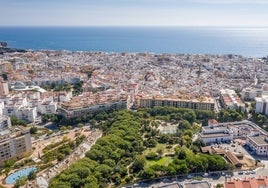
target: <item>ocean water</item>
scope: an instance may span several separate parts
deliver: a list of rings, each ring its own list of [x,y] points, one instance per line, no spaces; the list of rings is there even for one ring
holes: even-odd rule
[[[143,52],[166,53],[209,54],[236,54],[243,55],[247,57],[263,57],[268,55],[268,28],[246,28],[224,27],[0,27],[0,41],[6,41],[10,47],[38,50],[45,49],[57,50],[86,51],[126,52]]]

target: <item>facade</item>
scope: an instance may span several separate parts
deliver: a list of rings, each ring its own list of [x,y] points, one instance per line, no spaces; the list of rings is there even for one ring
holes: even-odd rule
[[[163,106],[167,106],[179,108],[186,108],[200,110],[212,110],[212,112],[215,108],[215,99],[211,98],[192,99],[186,100],[188,99],[180,99],[176,97],[170,98],[156,96],[152,97],[143,97],[139,99],[139,107],[144,108],[150,108],[158,106],[165,107]]]
[[[128,95],[121,94],[117,94],[116,91],[112,90],[108,91],[108,90],[101,93],[84,92],[84,93],[78,96],[74,97],[69,101],[63,102],[58,110],[60,114],[61,114],[67,118],[77,117],[88,113],[94,113],[107,110],[128,109],[130,98]]]
[[[242,111],[246,110],[245,109],[245,105],[238,96],[234,90],[228,89],[223,89],[225,90],[220,90],[220,100],[222,104],[225,109],[236,109],[241,108]]]
[[[0,130],[7,129],[11,127],[11,121],[9,116],[0,116]]]
[[[261,97],[263,95],[268,95],[268,92],[267,91],[263,91],[263,89],[248,88],[244,88],[241,93],[241,98],[244,100],[253,100],[257,97]]]
[[[57,109],[57,103],[52,101],[47,101],[42,103],[40,103],[42,104],[38,106],[38,111],[42,114],[55,114]]]
[[[0,165],[3,165],[5,161],[9,160],[10,159],[15,159],[23,157],[26,154],[31,152],[32,150],[31,138],[29,130],[22,127],[15,127],[17,128],[9,129],[5,129],[1,130],[0,134]]]
[[[267,132],[260,128],[260,127],[249,121],[242,121],[223,123],[217,123],[212,120],[208,121],[210,122],[211,121],[215,122],[213,124],[205,127],[202,127],[202,131],[199,134],[199,139],[203,140],[206,144],[223,142],[227,141],[231,141],[236,138],[245,139],[249,137],[253,137],[261,135],[267,135]]]
[[[6,106],[3,110],[3,114],[9,116],[14,116],[18,118],[19,119],[25,120],[29,122],[34,122],[36,120],[37,116],[37,108],[35,107],[23,106],[19,107],[15,106]]]
[[[264,96],[260,97],[256,97],[255,99],[256,103],[256,107],[255,111],[258,113],[262,113],[268,115],[268,96]]]
[[[255,153],[255,154],[263,156],[268,156],[268,136],[266,135],[258,135],[254,136],[248,136],[246,142],[246,143]]]
[[[233,133],[231,129],[227,126],[208,126],[206,127],[202,127],[202,132],[198,134],[199,139],[203,140],[205,144],[216,143],[224,142],[233,140]]]
[[[2,80],[0,82],[0,96],[5,96],[9,94],[9,91],[8,82],[6,82]]]

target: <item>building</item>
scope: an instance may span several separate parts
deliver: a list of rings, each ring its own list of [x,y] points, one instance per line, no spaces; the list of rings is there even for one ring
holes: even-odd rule
[[[228,89],[222,89],[224,90],[220,90],[220,99],[221,103],[225,109],[236,109],[240,108],[243,112],[245,109],[245,105],[241,100],[234,90]]]
[[[139,99],[139,107],[144,108],[150,108],[159,106],[162,107],[168,106],[172,107],[181,108],[186,108],[200,110],[212,110],[212,112],[215,108],[215,99],[211,98],[207,98],[203,97],[198,99],[181,99],[177,97],[172,97],[152,96],[146,96]]]
[[[183,188],[212,188],[211,182],[210,184],[208,181],[191,181],[193,182],[188,182],[180,183],[180,186],[178,187]]]
[[[264,188],[268,187],[268,177],[266,176],[262,176],[258,177],[249,177],[242,179],[237,179],[239,178],[227,180],[225,183],[225,188]]]
[[[255,112],[260,113],[262,113],[268,115],[268,96],[264,96],[260,97],[256,97],[255,99],[256,103],[256,107]]]
[[[57,109],[57,103],[53,101],[46,101],[42,103],[38,106],[38,111],[42,114],[55,114]]]
[[[5,115],[1,116],[0,117],[0,130],[7,129],[11,127],[11,121],[9,116],[3,116]]]
[[[1,79],[0,84],[0,96],[5,96],[9,94],[9,91],[8,82],[3,81],[3,79]]]
[[[202,127],[202,131],[199,134],[199,139],[203,140],[206,144],[213,143],[223,142],[227,141],[231,141],[236,138],[242,139],[247,140],[245,139],[249,136],[268,135],[268,133],[252,122],[246,120],[242,121],[233,122],[221,123],[216,123],[215,121],[211,120],[210,119],[210,124],[211,125]],[[212,121],[213,123],[212,125],[211,123]]]
[[[203,140],[205,144],[214,143],[224,142],[233,140],[233,133],[231,129],[227,126],[208,126],[206,127],[202,127],[202,129],[201,133],[198,134],[199,139]]]
[[[115,94],[113,95],[105,93],[99,93],[95,94],[90,92],[88,93],[83,93],[82,95],[72,98],[72,100],[68,101],[62,103],[60,108],[59,109],[59,113],[68,118],[76,117],[81,116],[88,113],[94,113],[107,110],[128,109],[129,97],[126,95],[117,95]]]
[[[32,150],[31,138],[30,134],[29,129],[25,129],[24,127],[16,127],[14,128],[4,129],[0,131],[0,165],[3,165],[5,161],[9,160],[10,159],[18,159],[31,152]]]
[[[244,100],[253,100],[257,97],[261,97],[263,95],[268,95],[268,92],[267,91],[263,91],[263,89],[248,88],[244,88],[243,90],[242,88],[241,97]]]
[[[254,151],[256,155],[267,156],[268,156],[268,136],[266,135],[256,135],[254,136],[247,136],[246,144]]]

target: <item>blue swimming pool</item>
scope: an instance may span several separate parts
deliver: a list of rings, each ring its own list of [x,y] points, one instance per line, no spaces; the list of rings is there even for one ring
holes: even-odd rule
[[[15,183],[18,178],[19,180],[19,178],[24,176],[27,177],[31,171],[37,171],[37,168],[35,167],[27,167],[29,168],[25,168],[17,171],[8,176],[5,180],[6,184],[13,184]]]

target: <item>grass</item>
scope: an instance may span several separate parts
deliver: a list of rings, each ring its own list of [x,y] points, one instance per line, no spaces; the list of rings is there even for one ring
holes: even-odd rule
[[[152,166],[156,164],[161,165],[168,166],[169,163],[170,165],[171,161],[172,163],[173,157],[163,157],[157,160],[146,160],[146,167],[148,167]]]
[[[163,150],[163,154],[164,153],[168,152],[166,148],[167,145],[165,144],[159,144],[159,143],[155,146],[157,147],[151,148],[147,148],[143,153],[144,157],[145,156],[150,152],[155,152],[159,149],[162,149]]]

